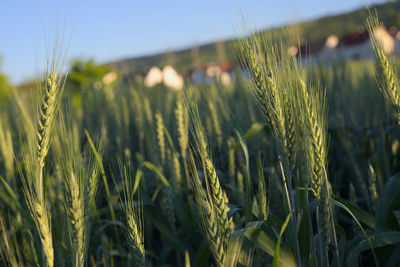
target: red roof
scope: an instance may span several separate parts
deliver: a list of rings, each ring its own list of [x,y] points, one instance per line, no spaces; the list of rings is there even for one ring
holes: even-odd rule
[[[232,70],[233,66],[231,62],[224,62],[217,64],[220,68],[222,72],[228,72]]]
[[[306,43],[300,46],[299,50],[299,54],[302,56],[319,52],[321,50],[325,43],[325,40],[322,40],[311,43]]]
[[[342,36],[339,41],[339,47],[340,45],[347,46],[354,45],[363,43],[369,40],[369,36],[368,31],[364,31],[360,32],[356,32]]]
[[[196,68],[196,70],[207,71],[207,69],[211,67],[218,66],[221,70],[223,72],[228,72],[232,70],[233,68],[233,64],[231,62],[227,61],[226,62],[214,63],[207,63],[207,64]]]

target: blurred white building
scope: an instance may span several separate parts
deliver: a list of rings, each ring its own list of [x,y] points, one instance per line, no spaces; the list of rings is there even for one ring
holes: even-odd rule
[[[155,66],[151,68],[150,69],[145,78],[144,81],[145,86],[149,87],[153,87],[158,84],[162,82],[163,78],[163,74],[161,70],[157,67]]]
[[[109,72],[103,76],[102,80],[105,85],[107,85],[111,84],[116,81],[118,77],[116,72],[112,71],[110,72]]]
[[[164,67],[162,71],[158,68],[159,67],[154,66],[150,69],[145,77],[144,82],[145,86],[149,87],[153,87],[158,84],[162,83],[166,86],[174,90],[179,90],[183,89],[184,81],[183,83],[183,78],[172,66],[168,65]]]
[[[183,79],[182,77],[172,66],[168,65],[163,68],[162,75],[164,84],[168,87],[175,90],[182,90],[183,88]]]

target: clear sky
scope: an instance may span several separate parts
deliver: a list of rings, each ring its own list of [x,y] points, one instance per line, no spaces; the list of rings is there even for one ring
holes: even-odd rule
[[[185,48],[206,42],[234,37],[243,12],[246,21],[255,27],[267,27],[283,25],[369,6],[374,3],[386,2],[382,0],[241,0],[111,0],[107,1],[99,0],[0,0],[0,55],[2,59],[1,70],[8,75],[13,83],[18,83],[26,79],[32,78],[41,66],[49,40],[65,26],[65,37],[70,40],[66,63],[74,58],[95,59],[99,64],[117,59],[151,54],[168,50]],[[57,26],[58,21],[61,26]]]

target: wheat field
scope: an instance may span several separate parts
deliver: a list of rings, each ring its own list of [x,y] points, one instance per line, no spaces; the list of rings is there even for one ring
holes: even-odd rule
[[[57,43],[42,76],[32,90],[16,90],[0,108],[0,266],[316,266],[400,266],[400,208],[399,151],[400,87],[397,60],[384,52],[378,40],[371,38],[377,62],[349,61],[336,60],[332,65],[308,64],[287,53],[289,47],[297,44],[296,34],[288,30],[279,34],[266,32],[245,35],[236,41],[236,57],[249,74],[249,79],[236,78],[230,86],[223,86],[218,81],[205,85],[192,85],[187,82],[183,91],[173,91],[159,85],[151,89],[133,80],[119,81],[99,89],[88,86],[77,95],[71,92],[69,76],[64,74],[64,50],[61,43]],[[366,26],[371,33],[380,23],[374,14],[367,19]]]

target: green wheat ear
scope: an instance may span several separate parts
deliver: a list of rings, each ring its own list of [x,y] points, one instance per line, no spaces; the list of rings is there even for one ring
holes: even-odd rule
[[[165,138],[163,126],[163,119],[161,113],[157,113],[155,114],[156,124],[156,132],[157,136],[158,146],[160,153],[160,155],[161,165],[163,169],[165,167],[166,159],[166,151]]]
[[[367,20],[367,28],[370,36],[374,51],[377,60],[378,72],[377,78],[379,85],[380,89],[387,101],[395,107],[396,111],[396,116],[399,122],[400,120],[400,104],[399,79],[395,70],[395,67],[391,59],[385,52],[380,41],[376,38],[375,34],[375,30],[379,27],[383,27],[383,25],[378,19],[377,14],[373,15],[371,13]]]
[[[63,89],[62,77],[61,70],[63,65],[55,50],[53,60],[49,68],[45,81],[45,85],[43,89],[40,87],[42,95],[41,105],[38,111],[39,115],[37,126],[36,138],[32,137],[28,138],[28,151],[23,154],[25,171],[22,175],[22,179],[24,191],[28,208],[38,231],[42,246],[47,266],[54,267],[54,254],[50,220],[49,204],[46,199],[45,194],[44,180],[45,176],[44,170],[45,160],[49,150],[52,134],[53,126],[57,113]]]
[[[12,180],[14,172],[14,152],[12,136],[12,130],[9,121],[8,122],[6,115],[4,118],[0,118],[0,153],[2,154],[6,171],[6,176],[7,180],[13,184],[15,183]]]
[[[312,166],[311,183],[312,189],[315,197],[319,199],[323,183],[324,183],[325,172],[327,160],[327,141],[325,95],[320,89],[315,89],[312,91],[308,89],[306,84],[301,78],[300,81],[298,95],[298,108],[302,113],[302,118],[301,127],[306,141],[302,142],[303,150],[306,154],[308,159],[308,164]],[[305,167],[306,170],[309,167]]]
[[[232,219],[228,219],[228,214],[229,208],[225,199],[223,190],[221,186],[220,181],[210,155],[206,136],[204,128],[201,122],[200,116],[196,99],[194,93],[194,88],[190,87],[187,91],[185,97],[185,108],[188,112],[190,116],[190,130],[194,137],[196,151],[203,164],[206,175],[206,186],[208,194],[207,199],[208,203],[213,207],[214,217],[214,222],[218,227],[219,237],[223,247],[226,251],[231,234],[231,230],[233,227]],[[198,202],[199,206],[205,206],[202,202],[204,197],[199,196]],[[203,223],[207,224],[207,222],[203,220]],[[192,186],[200,186],[195,184]],[[209,213],[207,210],[205,213]]]
[[[144,231],[143,210],[142,203],[139,196],[137,201],[135,201],[134,196],[135,192],[134,189],[134,185],[131,177],[133,177],[131,170],[128,163],[119,162],[119,166],[121,175],[123,179],[123,197],[120,196],[120,200],[122,203],[125,220],[126,231],[124,233],[135,259],[136,265],[141,267],[145,265],[145,258],[144,235]]]
[[[181,154],[183,160],[186,160],[186,150],[188,146],[189,141],[188,140],[188,132],[189,126],[187,114],[184,110],[184,106],[181,99],[179,99],[176,104],[175,114],[177,123],[178,136],[178,140]]]
[[[87,245],[89,240],[90,215],[94,204],[94,199],[96,194],[99,171],[97,163],[92,152],[89,153],[89,144],[83,152],[81,152],[78,125],[74,124],[69,128],[68,121],[62,118],[57,125],[58,134],[54,144],[55,146],[60,148],[58,152],[58,178],[61,185],[64,203],[65,212],[67,216],[68,231],[73,261],[75,266],[85,266]]]
[[[38,125],[37,140],[38,138],[38,159],[40,168],[44,168],[44,160],[48,152],[50,141],[52,128],[55,118],[55,113],[59,102],[59,98],[61,93],[59,89],[59,79],[57,76],[56,71],[52,70],[47,80],[47,85],[46,85],[44,94],[42,99],[42,103],[40,111],[40,119]]]
[[[210,249],[218,266],[224,266],[225,260],[225,254],[226,248],[224,244],[225,235],[223,231],[221,231],[221,225],[216,213],[217,213],[215,208],[213,208],[212,196],[210,196],[210,192],[204,189],[200,180],[194,160],[193,155],[189,149],[188,158],[188,165],[190,172],[190,182],[193,189],[195,200],[197,204],[199,210],[200,216],[200,222],[202,233],[209,243]]]

